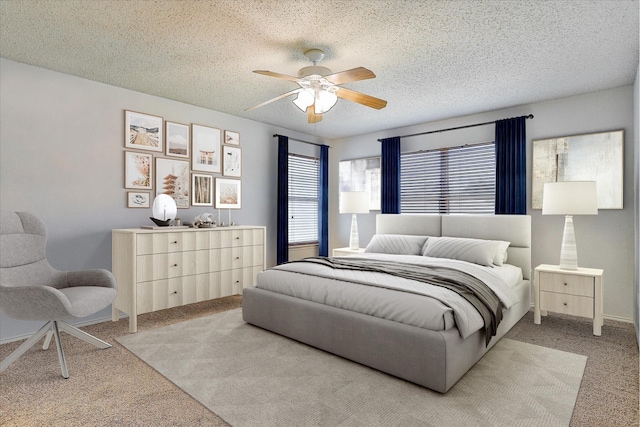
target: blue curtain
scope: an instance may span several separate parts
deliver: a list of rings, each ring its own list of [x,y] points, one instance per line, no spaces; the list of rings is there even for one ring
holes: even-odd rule
[[[496,183],[495,214],[526,214],[526,131],[525,116],[507,119],[496,121],[495,130],[496,170]]]
[[[387,138],[382,139],[381,156],[382,181],[381,186],[381,213],[386,214],[400,214],[400,137]]]
[[[319,181],[318,231],[319,247],[319,256],[328,256],[328,209],[329,199],[328,195],[329,191],[328,187],[329,175],[329,147],[325,145],[320,145]]]
[[[288,137],[280,135],[278,137],[278,178],[277,201],[277,264],[281,264],[288,261],[288,155],[289,151],[288,146]]]

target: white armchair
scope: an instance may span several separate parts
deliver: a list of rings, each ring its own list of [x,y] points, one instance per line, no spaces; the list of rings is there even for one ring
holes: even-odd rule
[[[0,211],[0,309],[10,317],[23,320],[43,320],[48,322],[5,359],[0,364],[0,373],[35,344],[47,333],[43,348],[48,349],[52,336],[55,340],[63,378],[69,377],[59,333],[60,330],[101,348],[109,348],[111,345],[63,321],[69,319],[86,317],[97,312],[110,305],[116,296],[116,281],[111,272],[103,269],[64,272],[56,270],[46,260],[46,226],[40,219],[30,213]]]

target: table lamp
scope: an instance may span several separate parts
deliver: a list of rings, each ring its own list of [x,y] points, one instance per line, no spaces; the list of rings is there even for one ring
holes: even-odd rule
[[[352,214],[351,232],[349,249],[359,249],[359,242],[357,222],[356,214],[361,213],[369,213],[369,193],[364,191],[359,191],[355,192],[340,192],[339,212],[341,213]]]
[[[598,211],[597,206],[597,193],[595,181],[569,181],[565,182],[544,183],[542,215],[565,215],[565,222],[561,249],[560,262],[560,268],[567,270],[577,270],[578,266],[576,241],[573,224],[573,215],[597,215]]]

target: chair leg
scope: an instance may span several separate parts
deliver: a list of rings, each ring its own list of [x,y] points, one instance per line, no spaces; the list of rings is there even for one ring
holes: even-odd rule
[[[42,349],[45,350],[47,350],[53,337],[53,331],[50,329],[47,333],[47,334],[44,341]]]
[[[112,347],[112,345],[93,336],[67,323],[61,321],[57,323],[61,330],[99,348],[104,349]]]
[[[95,346],[99,348],[104,349],[112,347],[110,344],[95,337],[71,325],[61,321],[50,321],[30,337],[6,358],[0,362],[0,372],[2,372],[28,350],[33,346],[46,334],[45,341],[43,345],[43,350],[47,350],[53,337],[55,339],[62,375],[65,379],[69,378],[64,352],[60,337],[60,330]]]
[[[68,379],[69,377],[68,371],[67,369],[66,362],[62,345],[59,332],[58,321],[52,321],[52,328],[51,326],[56,343],[57,351],[61,367],[62,374],[63,378]]]
[[[29,338],[8,356],[0,363],[0,372],[2,372],[10,365],[14,362],[23,354],[39,341],[42,337],[51,330],[52,326],[52,322],[51,321],[46,324]]]

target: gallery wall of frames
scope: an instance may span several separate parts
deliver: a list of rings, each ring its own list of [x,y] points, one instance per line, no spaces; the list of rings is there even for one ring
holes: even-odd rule
[[[242,155],[239,132],[211,127],[193,123],[189,124],[178,123],[153,115],[125,110],[124,186],[127,190],[127,208],[150,208],[154,197],[160,194],[167,194],[174,199],[178,208],[186,209],[192,206],[210,206],[220,209],[241,209],[241,199]]]

